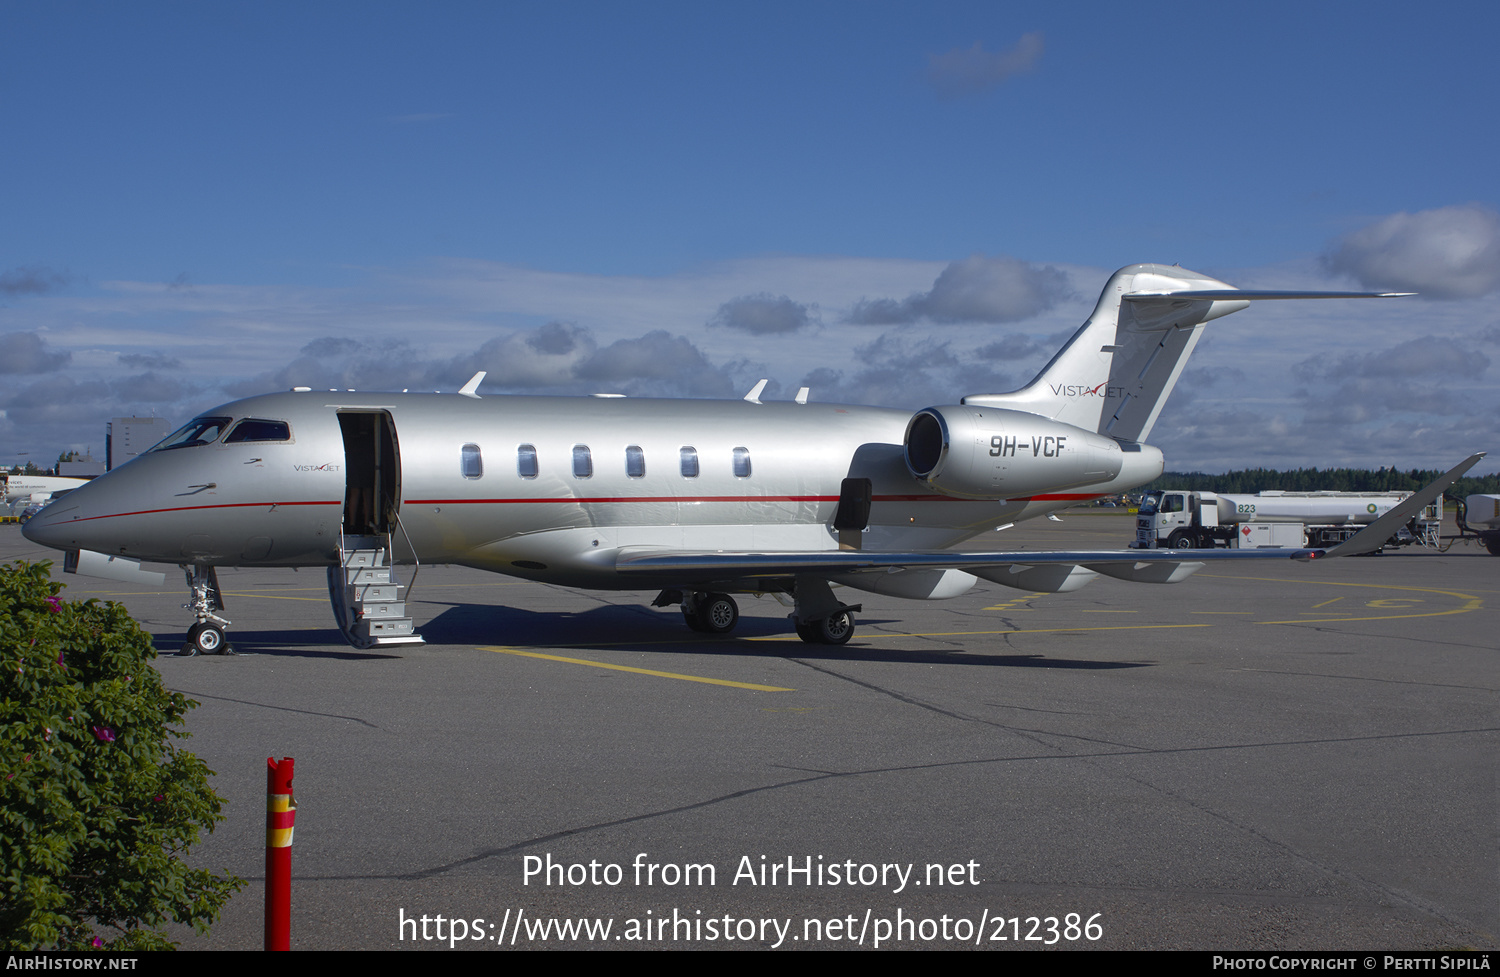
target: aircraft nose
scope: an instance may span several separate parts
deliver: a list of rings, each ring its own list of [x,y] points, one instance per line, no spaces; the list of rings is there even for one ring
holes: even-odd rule
[[[71,549],[80,546],[75,540],[78,535],[77,528],[73,524],[81,506],[73,500],[70,496],[49,505],[36,514],[22,526],[23,536],[32,542],[55,549]]]

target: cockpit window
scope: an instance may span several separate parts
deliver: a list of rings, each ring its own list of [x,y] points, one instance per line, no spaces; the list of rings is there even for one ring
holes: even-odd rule
[[[192,421],[150,449],[156,451],[209,444],[217,441],[233,419],[228,417],[201,417]]]
[[[242,421],[236,425],[225,440],[225,443],[252,442],[273,442],[290,440],[289,425],[283,421],[266,420],[250,418]]]

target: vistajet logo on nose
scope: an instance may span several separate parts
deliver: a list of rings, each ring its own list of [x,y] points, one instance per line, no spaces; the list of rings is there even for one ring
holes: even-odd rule
[[[334,464],[329,463],[321,465],[299,464],[294,464],[294,470],[302,472],[322,471],[337,472],[341,470],[341,466]]]

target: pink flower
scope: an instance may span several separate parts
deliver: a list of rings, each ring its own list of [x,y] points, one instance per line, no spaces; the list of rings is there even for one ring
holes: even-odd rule
[[[49,612],[54,613],[59,613],[60,609],[61,599],[56,596],[50,596],[44,599],[48,605]]]
[[[115,733],[110,727],[93,726],[92,731],[98,741],[105,742],[111,742],[115,741]]]
[[[91,946],[98,948],[103,947],[103,942],[101,938],[96,935],[92,941]]]

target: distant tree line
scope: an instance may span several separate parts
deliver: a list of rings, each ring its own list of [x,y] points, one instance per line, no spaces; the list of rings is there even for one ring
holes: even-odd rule
[[[1139,491],[1166,489],[1252,494],[1268,490],[1373,492],[1416,491],[1443,473],[1436,470],[1399,470],[1393,467],[1372,470],[1342,468],[1332,469],[1301,469],[1283,472],[1271,469],[1248,469],[1220,474],[1168,472]],[[1447,490],[1446,495],[1459,498],[1472,494],[1500,494],[1500,473],[1485,476],[1460,478]]]

